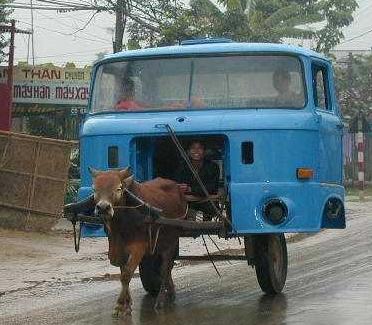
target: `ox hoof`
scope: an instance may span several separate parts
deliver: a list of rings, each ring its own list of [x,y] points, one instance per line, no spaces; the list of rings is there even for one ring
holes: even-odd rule
[[[164,309],[166,306],[170,305],[174,302],[175,298],[175,294],[167,294],[167,295],[162,297],[158,297],[155,303],[154,308],[156,310]]]
[[[164,308],[166,304],[164,300],[160,300],[162,301],[156,301],[155,306],[154,304],[154,309],[157,310],[159,310],[164,309]]]
[[[169,303],[173,303],[174,302],[176,297],[176,293],[174,289],[175,288],[172,288],[168,289],[165,293],[165,302]]]
[[[169,290],[168,295],[167,297],[169,302],[174,302],[176,298],[176,294],[175,291],[170,291]]]
[[[112,317],[115,318],[119,318],[125,316],[130,316],[132,311],[130,306],[125,306],[117,304],[112,313]]]

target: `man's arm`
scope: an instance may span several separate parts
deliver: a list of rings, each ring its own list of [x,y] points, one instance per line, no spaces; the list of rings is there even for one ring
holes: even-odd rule
[[[184,164],[180,164],[176,170],[175,174],[173,176],[173,180],[175,180],[178,184],[181,190],[181,191],[185,193],[190,192],[191,189],[189,185],[191,183],[190,176],[186,167]]]

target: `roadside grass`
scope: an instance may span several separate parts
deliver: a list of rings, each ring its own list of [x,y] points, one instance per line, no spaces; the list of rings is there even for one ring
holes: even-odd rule
[[[346,196],[354,196],[359,197],[360,192],[358,188],[359,187],[351,187],[347,186],[346,188],[345,186],[345,192]],[[363,191],[364,197],[371,196],[372,196],[372,186],[366,186]]]

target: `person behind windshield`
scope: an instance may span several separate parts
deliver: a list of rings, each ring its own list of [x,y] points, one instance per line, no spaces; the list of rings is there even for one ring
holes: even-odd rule
[[[275,71],[273,75],[273,85],[275,89],[278,93],[276,99],[276,103],[281,106],[288,106],[292,107],[294,106],[298,106],[298,102],[299,96],[291,88],[291,76],[288,70],[282,68]]]
[[[188,154],[191,162],[197,171],[209,194],[217,194],[218,192],[219,178],[220,172],[217,164],[205,158],[205,146],[202,142],[194,140],[190,144],[188,148]],[[186,163],[181,163],[177,169],[174,178],[177,182],[182,192],[184,192],[189,199],[197,201],[198,200],[202,200],[205,196],[203,191],[191,172]],[[211,220],[215,212],[212,206],[209,202],[190,202],[190,209],[203,212],[203,221]]]
[[[136,100],[135,95],[135,87],[134,82],[130,78],[126,78],[123,83],[123,93],[119,101],[117,102],[116,107],[117,110],[134,110],[141,109],[145,108],[144,104]]]

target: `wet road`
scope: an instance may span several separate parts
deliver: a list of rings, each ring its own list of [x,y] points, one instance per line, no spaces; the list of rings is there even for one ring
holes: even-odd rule
[[[353,210],[346,230],[327,230],[298,242],[288,244],[288,250],[290,259],[287,283],[282,295],[271,297],[264,296],[258,287],[254,271],[243,262],[223,263],[217,264],[223,278],[218,278],[211,265],[188,266],[175,270],[174,275],[177,292],[177,297],[174,305],[158,313],[152,311],[153,299],[147,296],[136,278],[131,284],[134,303],[132,317],[118,320],[111,319],[111,312],[119,290],[119,283],[115,281],[104,281],[80,283],[57,283],[52,286],[41,286],[32,292],[17,295],[17,304],[12,303],[10,296],[0,302],[0,324],[7,324],[170,324],[225,324],[311,324],[344,325],[372,324],[372,214]]]

